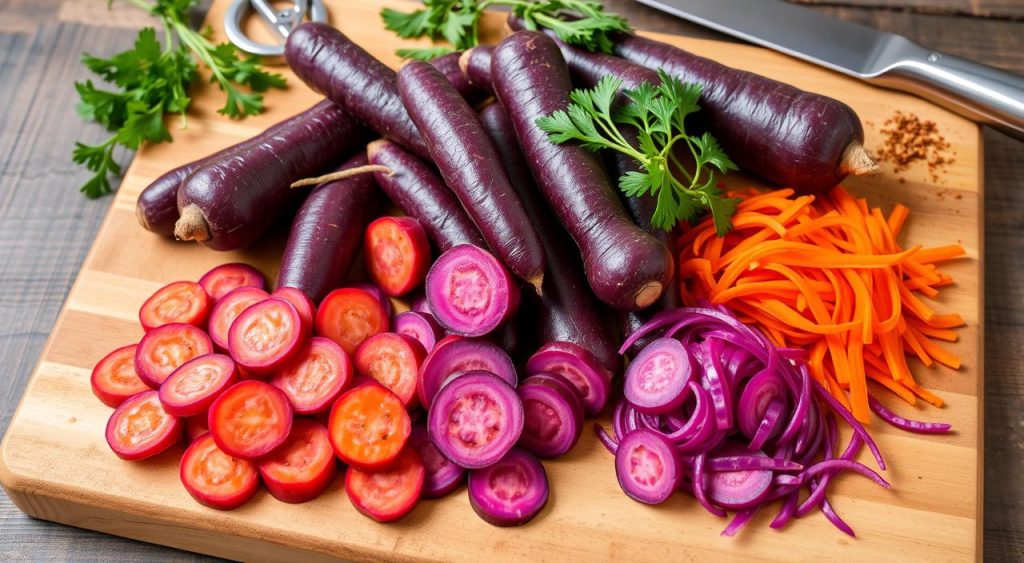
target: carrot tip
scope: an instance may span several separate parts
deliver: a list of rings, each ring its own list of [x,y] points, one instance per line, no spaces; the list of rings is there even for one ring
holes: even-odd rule
[[[543,282],[544,276],[543,272],[531,277],[526,280],[534,289],[538,296],[543,296]]]
[[[840,164],[840,171],[844,173],[859,176],[874,174],[879,171],[879,165],[870,155],[861,143],[857,141],[853,141],[848,145],[843,154]]]
[[[467,70],[469,66],[469,60],[470,54],[474,48],[471,48],[466,50],[459,56],[458,61],[458,65],[463,74],[468,76]]]
[[[211,236],[208,223],[201,209],[196,204],[189,204],[182,211],[179,220],[175,223],[174,235],[177,240],[203,242],[209,240]]]
[[[638,291],[635,297],[635,303],[638,308],[645,308],[655,302],[661,295],[664,289],[663,283],[655,281],[647,284]]]

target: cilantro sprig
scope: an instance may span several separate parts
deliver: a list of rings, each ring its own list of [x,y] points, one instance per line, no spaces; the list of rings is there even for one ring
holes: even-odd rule
[[[96,145],[76,143],[73,153],[73,161],[95,173],[80,189],[87,197],[94,198],[113,192],[109,177],[120,175],[122,170],[113,153],[119,145],[136,151],[143,142],[157,143],[172,140],[164,121],[165,114],[180,114],[184,127],[186,112],[192,101],[186,92],[198,73],[197,60],[211,70],[211,79],[226,95],[225,105],[217,112],[235,119],[260,113],[263,109],[262,93],[271,88],[285,88],[282,75],[265,71],[260,65],[259,57],[241,56],[231,43],[215,45],[203,34],[192,29],[186,24],[188,12],[199,0],[128,0],[131,4],[146,10],[158,18],[162,25],[163,45],[158,40],[155,28],[141,29],[132,48],[107,58],[83,55],[83,65],[116,88],[109,90],[98,87],[90,80],[75,83],[80,99],[76,109],[83,119],[99,123],[113,134],[105,141]]]
[[[735,212],[738,200],[725,197],[715,184],[717,175],[738,169],[710,133],[691,134],[687,131],[686,118],[699,110],[700,85],[682,82],[659,70],[660,84],[643,83],[635,89],[622,91],[626,103],[616,103],[623,81],[610,76],[603,77],[593,89],[578,89],[571,92],[569,107],[538,119],[537,124],[556,145],[576,140],[589,151],[614,150],[632,157],[640,166],[641,171],[632,171],[619,178],[619,188],[630,197],[650,194],[658,199],[651,225],[668,231],[681,221],[694,221],[706,211],[711,213],[718,233],[723,236],[731,227],[731,217]],[[623,127],[635,130],[636,140],[632,142],[622,131]],[[676,152],[688,153],[693,162],[684,163]]]
[[[513,15],[523,20],[525,27],[532,30],[551,29],[565,42],[582,46],[588,49],[611,53],[613,44],[610,35],[614,32],[627,32],[632,31],[626,20],[617,15],[604,12],[601,2],[594,0],[423,0],[424,7],[410,12],[402,12],[389,8],[382,9],[381,16],[387,29],[395,32],[402,38],[428,37],[434,40],[446,39],[452,47],[437,47],[401,49],[397,52],[400,57],[427,60],[457,50],[464,50],[479,44],[478,25],[484,9],[495,6],[505,6],[510,8]]]

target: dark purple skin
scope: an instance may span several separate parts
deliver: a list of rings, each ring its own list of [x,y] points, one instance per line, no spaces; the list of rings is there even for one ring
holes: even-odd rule
[[[361,174],[344,179],[321,184],[312,190],[299,209],[292,224],[277,280],[277,287],[294,287],[304,292],[315,303],[319,303],[328,292],[341,286],[362,244],[362,235],[383,199],[372,174]],[[339,171],[367,165],[366,153],[359,153],[339,167]]]
[[[466,77],[471,85],[482,91],[489,93],[493,93],[493,89],[491,81],[491,60],[495,46],[489,45],[482,45],[473,48],[463,53],[458,62],[462,72]]]
[[[681,306],[678,284],[674,269],[675,261],[673,256],[673,267],[668,287],[659,299],[656,305],[644,311],[633,311],[620,314],[620,325],[623,337],[627,337],[643,325],[656,313],[663,310],[670,310]],[[655,228],[651,222],[657,203],[656,198],[650,195],[629,197],[620,192],[621,199],[626,209],[637,225],[660,240],[671,249],[670,232]],[[618,152],[605,155],[605,160],[613,178],[618,178],[630,171],[639,171],[640,167],[633,158]],[[653,335],[638,340],[628,351],[631,356],[635,355],[654,339]],[[629,130],[620,130],[628,140],[632,140],[633,133]]]
[[[177,205],[177,192],[182,181],[200,167],[229,154],[237,145],[226,149],[199,160],[188,163],[168,171],[148,185],[139,195],[136,206],[136,217],[142,227],[150,231],[161,235],[174,236],[174,228],[179,216]]]
[[[540,338],[534,343],[538,346],[555,341],[568,341],[587,349],[609,370],[617,373],[621,368],[622,360],[602,318],[600,306],[587,285],[580,260],[571,239],[548,208],[546,202],[534,183],[525,158],[518,144],[512,122],[500,104],[494,103],[480,111],[480,121],[497,148],[501,162],[526,211],[540,236],[548,261],[548,267],[545,273],[545,288],[543,296],[530,296],[528,292],[524,293],[529,303],[532,322]]]
[[[753,172],[774,183],[809,193],[821,192],[837,185],[848,174],[844,171],[843,160],[847,149],[863,144],[864,133],[860,120],[854,110],[842,102],[749,72],[731,68],[663,43],[634,35],[622,35],[616,43],[616,54],[632,62],[650,68],[660,68],[683,82],[695,82],[702,86],[701,104],[704,121],[725,150],[741,168]]]
[[[544,248],[498,159],[497,150],[480,123],[476,113],[440,72],[429,64],[421,61],[411,61],[398,72],[399,92],[412,119],[420,131],[440,172],[493,251],[512,272],[535,287],[540,294],[545,267]]]
[[[378,139],[367,146],[367,153],[370,163],[385,166],[392,170],[392,174],[379,172],[373,173],[380,188],[403,213],[418,220],[441,253],[461,244],[471,244],[487,249],[486,242],[466,213],[456,197],[431,167],[393,142]]]
[[[346,112],[335,105],[324,102],[275,127],[271,134],[261,136],[259,142],[249,145],[243,150],[198,169],[183,182],[177,193],[180,217],[175,230],[175,237],[185,240],[196,240],[215,250],[232,250],[246,246],[260,238],[287,210],[290,202],[307,192],[290,188],[292,182],[318,174],[361,146],[366,140],[366,129]]]
[[[474,85],[462,70],[459,65],[459,61],[462,51],[456,51],[436,58],[430,61],[430,64],[440,71],[449,81],[455,89],[468,103],[473,104],[480,101],[486,97],[488,93]]]
[[[394,141],[423,158],[429,158],[429,153],[422,137],[410,119],[398,92],[395,71],[385,65],[333,27],[325,23],[308,22],[299,26],[289,34],[285,48],[285,57],[289,66],[309,87],[348,110],[357,118],[381,135]]]
[[[635,225],[625,212],[598,157],[575,144],[555,145],[536,124],[537,119],[568,107],[571,84],[568,70],[556,44],[542,33],[523,31],[509,36],[495,50],[492,60],[492,76],[496,95],[508,112],[537,184],[580,248],[589,285],[599,299],[619,310],[633,310],[645,308],[655,302],[665,289],[671,277],[671,256],[665,245]]]
[[[218,160],[225,158],[246,147],[260,143],[266,137],[273,134],[278,128],[293,123],[291,118],[272,126],[260,134],[203,158],[172,169],[155,180],[140,193],[136,208],[136,216],[140,224],[150,232],[173,237],[175,224],[179,217],[177,202],[177,192],[182,182],[196,170]],[[332,102],[326,101],[319,103],[308,111],[301,114],[308,118],[322,112],[330,111],[334,106]]]

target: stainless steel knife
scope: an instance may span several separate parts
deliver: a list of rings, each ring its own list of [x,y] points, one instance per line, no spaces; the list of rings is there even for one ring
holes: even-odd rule
[[[642,3],[696,23],[878,85],[913,93],[976,121],[992,126],[1020,140],[1024,140],[1024,77],[923,47],[901,36],[830,17],[808,9],[775,0],[636,0]]]

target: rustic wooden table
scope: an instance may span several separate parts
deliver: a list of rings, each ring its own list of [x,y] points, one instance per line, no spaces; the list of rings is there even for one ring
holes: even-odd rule
[[[0,433],[6,430],[30,372],[111,200],[87,201],[75,189],[87,175],[69,160],[74,141],[96,142],[105,134],[97,126],[83,123],[75,114],[73,82],[89,77],[78,61],[83,50],[103,56],[130,46],[137,29],[152,22],[144,12],[116,1],[110,13],[97,0],[0,0],[0,295]],[[1024,482],[1018,475],[1024,464],[1024,270],[1024,240],[1016,230],[1024,223],[1024,164],[1021,144],[988,129],[985,133],[985,367],[985,558],[994,561],[1024,561]],[[798,0],[826,13],[905,35],[928,46],[1024,74],[1024,0]],[[145,557],[166,560],[206,560],[201,556],[27,518],[0,492],[0,560],[133,560]],[[608,0],[609,9],[627,16],[636,27],[666,32],[722,38],[716,34],[669,17],[628,0]]]

